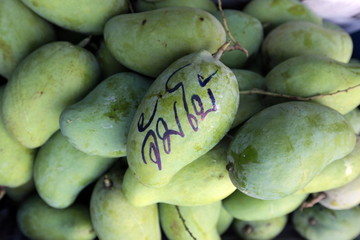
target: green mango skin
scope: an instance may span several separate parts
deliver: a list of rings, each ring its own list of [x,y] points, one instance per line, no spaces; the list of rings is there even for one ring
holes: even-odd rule
[[[120,239],[125,240],[137,240],[141,239],[148,240],[161,240],[161,234],[159,221],[158,208],[156,204],[145,207],[136,207],[129,203],[125,197],[122,188],[123,175],[116,165],[110,172],[99,179],[96,184],[92,193],[90,204],[90,209],[91,219],[96,233],[99,238],[105,240],[116,240]]]
[[[330,163],[347,155],[354,149],[356,142],[356,136],[351,127],[342,115],[336,111],[320,104],[308,102],[286,102],[269,107],[255,115],[242,126],[236,133],[228,151],[228,167],[232,181],[239,190],[252,197],[267,200],[272,200],[286,197],[298,191],[304,187]]]
[[[302,55],[318,55],[328,57],[343,63],[348,63],[351,57],[353,49],[353,43],[349,34],[343,30],[328,28],[310,22],[302,21],[292,21],[283,24],[272,30],[265,38],[262,44],[262,53],[270,69],[282,62],[290,58]]]
[[[352,181],[360,175],[360,140],[358,136],[357,139],[356,144],[352,152],[343,158],[337,160],[331,163],[308,184],[301,190],[297,193],[312,193],[325,191],[336,188],[340,187]]]
[[[23,146],[14,139],[7,130],[4,123],[2,119],[2,113],[0,110],[0,154],[0,186],[13,187],[17,187],[25,183],[31,179],[32,175],[33,164],[35,156],[35,151],[27,148]],[[0,86],[0,104],[3,102],[4,86]]]
[[[267,240],[272,239],[279,235],[284,229],[286,225],[287,221],[287,215],[279,217],[261,221],[248,221],[234,220],[234,230],[242,239],[247,240]]]
[[[334,93],[340,90],[344,90],[360,84],[360,80],[359,75],[360,71],[360,67],[355,65],[342,63],[326,57],[313,55],[299,56],[287,60],[278,65],[269,72],[266,76],[266,84],[268,91],[296,96],[306,97],[321,94],[325,94]],[[314,99],[311,101],[319,103],[332,108],[344,115],[356,108],[360,103],[360,88],[355,88],[348,91],[329,96],[325,96]]]
[[[239,42],[248,52],[248,56],[246,56],[244,52],[240,51],[234,51],[224,52],[220,59],[225,65],[231,68],[242,68],[249,58],[255,54],[259,49],[261,45],[263,38],[263,26],[259,20],[249,15],[238,10],[226,9],[224,12],[228,27],[232,34],[235,40]],[[213,14],[220,22],[223,22],[222,12],[218,11]],[[230,39],[227,35],[227,41],[230,41]]]
[[[160,216],[160,220],[161,226],[166,236],[170,240],[194,240],[192,239],[220,240],[221,239],[216,227],[219,218],[221,206],[221,201],[205,205],[188,207],[184,206],[178,206],[166,204],[159,204]]]
[[[254,198],[247,195],[239,191],[235,191],[235,192],[225,199],[223,201],[223,205],[227,212],[231,215],[236,219],[246,221],[260,221],[267,220],[278,217],[286,215],[290,213],[300,206],[306,198],[307,198],[308,194],[296,194],[285,197],[280,199],[272,200],[263,200]]]
[[[128,12],[128,4],[126,0],[110,0],[106,1],[98,0],[93,1],[83,0],[79,0],[75,1],[69,0],[58,1],[38,0],[21,0],[24,4],[36,13],[47,20],[63,28],[77,32],[89,34],[102,34],[104,25],[110,18],[116,15],[126,13]]]
[[[49,206],[36,195],[33,195],[20,205],[17,214],[17,220],[19,228],[24,235],[33,240],[49,240],[47,239],[56,240],[90,240],[96,237],[91,223],[89,211],[85,206],[77,204],[71,206],[65,209],[55,209]]]
[[[213,1],[209,0],[195,0],[197,1],[189,0],[172,0],[156,1],[139,0],[135,1],[134,5],[136,12],[140,12],[149,11],[161,8],[176,7],[180,7],[184,6],[187,7],[198,8],[212,13],[216,11],[218,11],[217,10],[216,6]]]
[[[295,230],[302,236],[307,239],[312,240],[327,240],[331,239],[342,240],[350,240],[356,238],[360,233],[360,208],[359,206],[346,210],[331,210],[321,206],[317,204],[313,207],[295,211],[292,217],[292,221],[294,225]]]
[[[96,56],[98,60],[101,70],[102,77],[105,78],[109,77],[117,73],[123,72],[127,72],[128,70],[121,64],[116,60],[108,49],[103,41],[100,44],[98,51],[96,52]]]
[[[246,13],[260,20],[264,24],[271,25],[267,27],[273,28],[283,23],[296,20],[300,20],[311,22],[322,26],[322,18],[314,13],[308,8],[303,4],[296,0],[252,0],[247,4],[243,10]]]
[[[52,26],[34,13],[32,11],[22,4],[20,0],[2,0],[0,3],[0,74],[9,80],[14,69],[21,60],[31,52],[42,45],[55,40],[55,33]]]
[[[353,128],[354,132],[358,135],[360,134],[360,110],[359,108],[355,108],[355,109],[351,111],[344,115],[345,118]]]
[[[209,204],[224,199],[236,190],[230,179],[226,166],[226,152],[230,142],[225,139],[207,153],[184,167],[178,172],[174,176],[168,184],[160,188],[147,187],[139,182],[132,171],[129,168],[125,174],[123,188],[124,193],[129,202],[134,205],[139,207],[161,202],[175,205],[188,206]]]
[[[208,51],[201,51],[186,56],[176,61],[163,72],[153,83],[141,102],[133,119],[129,132],[127,146],[129,168],[133,171],[140,182],[146,186],[159,187],[166,185],[179,170],[212,149],[225,135],[229,130],[235,116],[238,106],[239,93],[236,78],[231,70],[219,61],[214,59]]]
[[[151,83],[150,79],[135,73],[127,72],[116,74],[106,79],[99,84],[83,99],[75,104],[68,107],[63,111],[60,117],[60,128],[62,133],[73,146],[79,150],[90,155],[100,156],[109,158],[126,156],[126,146],[128,131],[131,122],[137,108],[144,94],[145,94]]]
[[[41,147],[36,157],[34,168],[34,180],[37,192],[40,196],[49,206],[61,209],[70,206],[75,200],[81,190],[101,176],[111,165],[114,161],[114,159],[95,156],[91,156],[80,151],[73,147],[59,131],[58,131]]]
[[[32,177],[30,180],[23,184],[17,187],[12,188],[8,187],[6,189],[6,194],[9,198],[18,203],[22,202],[23,200],[34,192],[35,192],[35,187],[34,182]]]
[[[220,235],[224,234],[229,228],[233,222],[234,219],[233,216],[231,216],[223,206],[222,204],[222,207],[221,207],[218,221],[216,227],[219,234]]]
[[[231,127],[232,129],[238,126],[246,120],[248,119],[256,113],[260,111],[265,108],[261,102],[260,95],[255,94],[251,94],[247,95],[240,94],[239,101],[239,105],[237,113]],[[248,70],[238,69],[231,69],[235,75],[238,82],[239,91],[244,90],[250,90],[255,88],[259,89],[263,89],[265,86],[265,78],[259,74]]]
[[[28,148],[36,148],[44,144],[49,137],[59,129],[59,118],[61,113],[66,107],[78,101],[97,84],[99,73],[99,67],[95,58],[91,53],[84,49],[66,42],[54,42],[42,46],[27,57],[18,65],[13,74],[5,89],[2,105],[4,123],[9,132],[24,146]]]
[[[206,50],[213,54],[225,42],[226,36],[225,31],[220,22],[212,15],[204,10],[187,7],[174,7],[170,8],[163,8],[155,10],[132,14],[125,14],[114,17],[106,23],[104,30],[104,37],[105,43],[109,50],[118,61],[127,68],[147,76],[155,78],[171,64],[178,59],[191,53],[202,50]]]

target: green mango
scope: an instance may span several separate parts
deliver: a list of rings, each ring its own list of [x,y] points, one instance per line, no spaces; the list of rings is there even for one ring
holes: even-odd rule
[[[16,202],[20,203],[21,202],[35,191],[35,187],[34,182],[32,177],[30,180],[23,184],[17,187],[11,188],[12,187],[7,187],[6,190],[6,195],[11,199]]]
[[[360,204],[360,176],[357,177],[357,178],[350,182],[342,186],[324,192],[326,196],[325,198],[320,201],[321,202],[319,203],[327,208],[335,210],[343,210],[352,208]]]
[[[231,216],[223,206],[223,204],[220,210],[219,218],[216,226],[218,233],[221,235],[227,231],[233,222],[234,219],[233,216]]]
[[[90,34],[102,34],[104,25],[110,18],[116,15],[128,12],[128,2],[125,0],[109,0],[105,1],[99,0],[92,1],[84,0],[79,0],[75,1],[71,0],[54,1],[42,0],[21,0],[22,2],[36,13],[47,20],[63,28],[78,32]]]
[[[353,128],[354,132],[358,135],[360,134],[360,110],[359,108],[355,108],[355,109],[351,111],[344,115],[345,118]]]
[[[234,128],[238,126],[256,113],[260,111],[266,107],[261,103],[260,95],[254,94],[250,94],[246,95],[244,94],[240,94],[239,101],[239,106],[234,120],[232,124],[231,128]],[[258,89],[263,89],[265,86],[265,78],[259,74],[248,70],[238,69],[231,69],[235,75],[238,82],[239,90],[250,90],[255,88]]]
[[[105,43],[109,50],[118,61],[126,67],[139,73],[152,77],[156,77],[171,64],[178,59],[191,53],[202,50],[206,50],[212,53],[216,52],[226,40],[226,33],[220,22],[212,15],[204,10],[187,7],[172,7],[132,14],[125,14],[114,17],[106,23],[104,30],[104,37]]]
[[[73,147],[59,131],[58,131],[41,147],[36,157],[34,168],[34,180],[37,192],[44,201],[50,206],[56,208],[65,208],[71,205],[75,200],[81,190],[94,181],[106,171],[114,161],[114,159],[95,156],[91,156],[80,151]]]
[[[77,204],[71,206],[65,209],[55,209],[49,206],[36,195],[33,195],[20,205],[17,214],[17,220],[19,228],[24,235],[33,240],[78,240],[90,240],[96,238],[91,222],[88,210],[85,206]]]
[[[141,102],[133,119],[129,132],[127,146],[127,159],[130,168],[141,183],[147,186],[160,187],[166,185],[179,170],[212,149],[225,135],[229,130],[235,116],[238,106],[239,93],[236,78],[232,71],[206,51],[201,51],[186,56],[174,62],[155,80]]]
[[[126,146],[128,131],[131,121],[140,102],[150,85],[151,81],[147,78],[135,73],[127,72],[116,74],[106,79],[99,84],[82,100],[66,108],[62,113],[60,117],[60,128],[62,133],[73,146],[79,150],[90,155],[100,156],[109,158],[126,156]]]
[[[166,236],[170,240],[191,240],[195,239],[214,240],[219,240],[221,239],[216,227],[219,218],[221,206],[221,201],[219,201],[214,203],[205,205],[187,207],[183,206],[179,206],[166,204],[159,204],[160,216],[160,220],[161,226]]]
[[[0,154],[0,186],[13,187],[17,187],[25,183],[31,179],[32,175],[33,164],[35,156],[35,151],[27,148],[23,146],[12,137],[5,127],[4,123],[2,119],[2,112],[0,108]],[[4,86],[0,86],[0,104],[3,102]]]
[[[28,56],[18,65],[13,74],[11,80],[6,86],[2,103],[4,123],[9,132],[24,146],[30,148],[35,148],[43,145],[50,136],[59,129],[59,118],[61,113],[65,107],[76,102],[82,98],[84,94],[91,90],[98,81],[99,69],[98,64],[94,56],[88,51],[80,47],[71,44],[67,42],[54,42],[42,46]]]
[[[98,51],[96,52],[96,56],[98,60],[103,78],[106,78],[111,76],[117,73],[124,72],[128,71],[125,67],[116,60],[108,49],[103,41],[100,44]]]
[[[55,33],[52,26],[21,3],[21,0],[1,0],[0,3],[0,74],[6,78],[9,79],[14,69],[21,60],[34,50],[42,45],[54,40],[55,40]]]
[[[287,221],[287,215],[261,221],[244,221],[235,219],[234,224],[234,230],[242,239],[247,240],[269,240],[274,238],[280,234],[284,229],[286,225]]]
[[[347,155],[354,149],[356,142],[356,136],[351,127],[342,115],[336,111],[320,104],[308,102],[286,102],[269,107],[256,114],[237,131],[230,145],[228,153],[228,167],[232,181],[237,188],[246,194],[255,198],[270,200],[283,198],[297,192],[305,186],[330,163]]]
[[[226,19],[227,25],[234,39],[240,43],[248,52],[249,56],[246,56],[244,52],[240,51],[232,51],[224,52],[220,59],[225,65],[231,68],[240,68],[244,66],[248,59],[250,57],[257,53],[261,45],[263,38],[263,27],[261,23],[258,19],[251,16],[238,10],[230,9],[225,9],[224,14]],[[212,14],[221,22],[223,22],[222,12],[218,11]],[[231,41],[228,35],[227,37],[227,41]]]
[[[311,193],[320,192],[340,187],[352,181],[360,175],[360,138],[357,137],[356,145],[351,153],[342,158],[335,161],[330,164],[320,173],[308,184],[297,193]]]
[[[129,203],[125,197],[122,190],[123,172],[118,166],[114,166],[109,173],[106,174],[97,181],[92,193],[90,203],[90,209],[91,219],[96,233],[99,238],[103,240],[115,240],[119,239],[124,240],[137,240],[141,239],[146,240],[161,240],[161,235],[158,212],[158,208],[156,204],[145,207],[136,207]]]
[[[247,195],[239,191],[235,191],[235,192],[225,199],[223,201],[223,205],[227,212],[235,218],[240,220],[249,221],[258,221],[267,220],[278,217],[286,215],[290,213],[300,206],[306,198],[307,198],[308,194],[296,194],[285,197],[280,199],[272,200],[263,200],[254,198]]]
[[[308,21],[322,26],[322,18],[311,11],[308,7],[297,0],[252,0],[247,4],[243,10],[246,13],[258,19],[269,28],[273,28],[283,23],[296,20]]]
[[[197,8],[210,12],[214,12],[217,10],[216,6],[213,1],[209,0],[195,0],[197,1],[189,0],[168,0],[156,1],[140,0],[136,0],[134,4],[134,5],[136,12],[140,12],[149,11],[161,8],[175,7],[179,7],[183,6]]]
[[[350,64],[341,63],[335,60],[323,56],[309,55],[294,57],[283,62],[271,70],[266,76],[266,85],[269,91],[279,93],[295,96],[306,97],[322,94],[328,94],[353,87],[360,84],[360,80],[359,75],[360,71],[360,67]],[[360,88],[358,87],[345,92],[340,93],[313,99],[312,101],[328,106],[336,110],[342,114],[346,114],[356,108],[360,103]]]
[[[292,221],[295,229],[300,235],[309,240],[328,240],[332,239],[341,240],[350,240],[356,238],[360,233],[360,207],[358,206],[351,209],[345,210],[332,210],[325,208],[320,205],[315,205],[313,207],[295,211],[292,217]]]
[[[207,153],[184,167],[175,174],[168,184],[159,188],[148,187],[140,183],[129,168],[125,174],[123,188],[124,194],[130,203],[136,206],[145,206],[159,202],[184,206],[203,205],[222,200],[236,190],[230,179],[226,166],[226,152],[230,141],[224,140]]]
[[[323,26],[309,22],[303,21],[292,21],[283,24],[272,30],[265,38],[262,44],[262,53],[268,66],[270,69],[282,62],[290,58],[302,55],[310,55],[308,54],[325,56],[344,63],[348,63],[352,55],[353,45],[350,35],[344,30],[323,27]]]

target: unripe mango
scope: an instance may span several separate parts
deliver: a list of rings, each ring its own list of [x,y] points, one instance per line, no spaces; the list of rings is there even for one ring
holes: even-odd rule
[[[216,228],[217,228],[218,233],[221,235],[227,231],[233,222],[234,219],[233,216],[231,216],[223,206],[222,204],[222,208],[221,206],[219,217]]]
[[[183,6],[197,8],[202,9],[206,11],[213,12],[215,12],[217,9],[213,1],[209,0],[195,0],[197,1],[191,0],[172,0],[152,1],[142,0],[139,0],[135,1],[135,8],[136,12],[140,12],[153,10],[161,8],[174,7],[178,7]]]
[[[59,129],[59,118],[61,113],[65,107],[72,104],[81,98],[98,82],[99,67],[95,57],[88,51],[80,47],[71,44],[67,42],[54,42],[42,46],[24,59],[17,67],[5,89],[2,105],[4,123],[9,132],[23,145],[28,148],[35,148],[43,145],[50,136]]]
[[[80,151],[73,147],[59,131],[58,131],[41,147],[36,157],[34,168],[34,180],[37,192],[44,201],[50,206],[57,208],[65,208],[69,206],[74,202],[80,191],[104,173],[111,165],[114,161],[114,159],[95,156],[91,156]]]
[[[50,24],[34,13],[18,0],[2,0],[0,3],[0,75],[4,76],[5,78],[10,79],[12,72],[20,61],[34,50],[42,45],[54,40],[55,40],[55,33],[52,26]]]
[[[352,55],[353,45],[351,37],[345,30],[328,28],[310,22],[302,21],[290,21],[292,22],[285,23],[272,30],[265,38],[262,44],[262,53],[267,64],[270,69],[282,62],[292,57],[303,55],[316,55],[325,56],[344,63],[348,63]]]
[[[25,183],[31,179],[32,175],[33,166],[33,162],[35,158],[35,151],[27,148],[23,146],[12,137],[5,127],[4,123],[2,119],[1,104],[0,107],[0,160],[0,186],[13,187],[17,187]],[[3,101],[4,86],[0,86],[0,105]]]
[[[238,130],[233,139],[228,152],[228,167],[231,179],[238,189],[248,195],[256,198],[269,200],[282,198],[298,191],[306,185],[330,163],[347,155],[353,150],[356,142],[356,137],[351,127],[342,115],[336,111],[320,104],[307,102],[286,102],[269,107],[255,115]]]
[[[351,111],[344,115],[345,118],[353,128],[355,133],[358,135],[360,134],[360,110],[359,108],[355,108],[355,109]]]
[[[34,195],[21,204],[17,214],[17,221],[20,229],[23,234],[33,240],[49,240],[47,239],[56,240],[90,240],[95,238],[96,236],[90,220],[90,214],[85,206],[76,204],[64,209],[57,209],[50,207],[36,195]]]
[[[313,12],[305,5],[296,0],[252,0],[247,4],[243,10],[246,13],[260,20],[263,24],[270,25],[267,27],[273,28],[283,23],[296,20],[302,20],[312,22],[321,25],[322,23],[322,18]]]
[[[125,0],[109,0],[105,1],[99,0],[94,0],[90,1],[86,0],[79,0],[75,1],[71,0],[54,1],[42,0],[20,0],[26,5],[35,12],[49,21],[61,27],[78,32],[92,34],[102,34],[105,22],[113,16],[123,13],[126,13],[128,8],[128,2]]]
[[[62,113],[60,117],[60,128],[62,133],[73,146],[79,150],[90,155],[106,157],[119,157],[126,156],[126,144],[129,127],[136,110],[143,96],[150,85],[150,79],[135,73],[127,72],[116,74],[104,80],[83,99],[75,104],[67,107]]]
[[[257,19],[241,11],[237,10],[229,9],[225,9],[224,13],[227,23],[227,25],[232,34],[233,38],[241,44],[248,52],[248,56],[246,56],[244,52],[240,51],[234,51],[224,52],[220,59],[225,65],[231,68],[242,68],[247,61],[249,57],[253,56],[259,49],[261,45],[263,38],[263,28],[261,22]],[[223,22],[222,12],[218,11],[213,14],[220,22]],[[229,37],[227,37],[227,41],[231,41]]]
[[[116,165],[110,172],[106,174],[98,180],[92,193],[90,204],[91,219],[96,233],[99,238],[103,240],[140,240],[161,240],[161,235],[158,212],[158,208],[156,204],[145,207],[136,207],[129,203],[123,194],[122,187],[123,176],[124,172]]]
[[[116,60],[110,52],[103,41],[100,44],[98,51],[96,52],[96,56],[98,60],[101,70],[101,74],[103,78],[106,78],[117,73],[124,72],[128,70]]]
[[[184,167],[178,172],[174,176],[169,183],[162,187],[158,188],[148,187],[140,183],[136,178],[133,172],[129,168],[125,174],[123,186],[123,190],[126,197],[130,203],[136,206],[145,206],[159,202],[167,203],[175,205],[188,206],[209,204],[223,199],[231,194],[236,188],[231,181],[226,166],[226,152],[229,145],[229,141],[225,139],[211,150],[199,158]]]
[[[223,205],[224,207],[230,215],[237,219],[247,221],[260,221],[278,217],[286,215],[290,213],[300,206],[303,201],[307,198],[308,194],[296,194],[285,197],[280,199],[272,200],[263,200],[254,198],[247,195],[239,191],[235,191],[235,192],[225,199],[223,201]]]
[[[206,50],[213,54],[225,41],[225,31],[220,22],[212,15],[204,10],[187,7],[175,7],[171,8],[165,8],[133,14],[125,14],[114,17],[106,23],[104,31],[104,38],[106,45],[115,58],[126,67],[142,74],[152,77],[156,77],[172,63],[178,59],[188,54],[201,50]]]
[[[269,91],[273,92],[302,97],[310,97],[316,95],[323,94],[324,96],[313,98],[312,101],[325,105],[334,109],[342,114],[346,114],[356,108],[360,103],[360,87],[354,87],[360,84],[360,67],[356,65],[341,63],[332,59],[323,56],[313,55],[305,55],[291,58],[278,65],[269,72],[266,76],[266,85]],[[335,94],[334,93],[338,91],[343,91]],[[346,91],[349,88],[353,88]]]
[[[136,112],[130,128],[127,144],[127,157],[129,168],[133,171],[140,182],[148,186],[160,187],[166,185],[179,170],[204,154],[215,146],[225,135],[233,122],[238,106],[239,93],[236,79],[232,71],[206,51],[201,51],[186,56],[176,61],[163,72],[153,83],[145,95]]]
[[[205,205],[188,207],[165,204],[164,203],[159,205],[161,226],[165,234],[169,240],[194,240],[192,239],[220,240],[220,236],[216,228],[217,220],[218,222],[221,206],[221,201]]]

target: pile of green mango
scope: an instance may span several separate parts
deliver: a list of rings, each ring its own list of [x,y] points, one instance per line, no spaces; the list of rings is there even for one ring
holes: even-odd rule
[[[318,16],[298,0],[253,0],[232,9],[211,0],[76,0],[51,1],[45,0],[0,0],[0,197],[0,205],[5,198],[17,206],[16,224],[26,238],[36,240],[116,240],[195,240],[247,239],[258,240],[274,239],[278,236],[290,239],[285,232],[286,228],[294,229],[296,236],[311,240],[350,240],[360,235],[360,66],[352,57],[354,43],[346,31]]]

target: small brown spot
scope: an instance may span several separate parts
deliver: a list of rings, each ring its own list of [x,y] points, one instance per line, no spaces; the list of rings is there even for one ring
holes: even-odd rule
[[[317,223],[316,219],[314,217],[310,217],[308,220],[309,225],[311,226],[315,226]]]
[[[199,21],[204,21],[204,18],[202,17],[198,18],[201,20]]]
[[[42,95],[45,93],[42,91],[40,91],[39,94]]]
[[[142,22],[142,25],[145,25],[147,21],[145,18]]]

